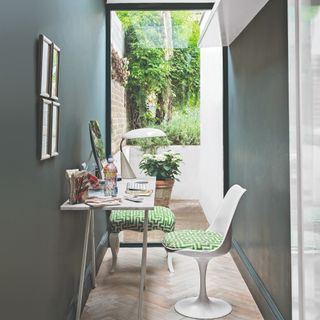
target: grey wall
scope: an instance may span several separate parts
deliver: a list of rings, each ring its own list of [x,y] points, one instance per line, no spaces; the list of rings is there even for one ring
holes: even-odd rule
[[[88,133],[88,120],[97,118],[105,131],[105,23],[104,0],[30,0],[26,1],[2,0],[0,4],[0,138],[1,154],[0,159],[1,177],[0,250],[1,254],[0,273],[1,280],[0,291],[1,319],[50,320],[66,319],[70,310],[70,303],[77,290],[84,230],[84,213],[61,213],[58,208],[67,195],[64,173],[65,169],[78,167],[81,162],[87,159],[90,149],[90,143]],[[37,40],[40,33],[44,34],[56,43],[61,49],[60,97],[61,109],[60,154],[57,158],[40,162],[37,153],[37,110],[38,112],[36,85],[37,55]],[[96,218],[96,241],[99,242],[106,229],[105,216],[102,212]]]
[[[249,277],[247,281],[263,312],[265,319],[280,318],[291,319],[290,228],[289,169],[288,89],[287,7],[285,0],[270,0],[266,6],[229,48],[228,78],[229,93],[229,184],[239,183],[248,190],[240,204],[236,214],[233,226],[233,235],[240,258],[237,262],[244,265]],[[268,294],[271,299],[267,304],[264,300],[268,299]],[[274,314],[269,311],[270,306]]]

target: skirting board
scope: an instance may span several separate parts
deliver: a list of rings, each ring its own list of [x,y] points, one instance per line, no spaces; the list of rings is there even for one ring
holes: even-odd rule
[[[106,252],[108,248],[108,233],[106,233],[102,236],[101,240],[96,249],[96,272],[98,271],[100,267]],[[84,286],[82,304],[82,310],[89,296],[91,289],[92,291],[91,279],[92,269],[92,265],[90,262],[86,269],[85,274]],[[76,315],[76,311],[78,292],[75,292],[74,297],[73,297],[69,306],[66,320],[74,320]]]
[[[251,264],[241,247],[237,241],[233,239],[232,241],[233,247],[231,251],[231,254],[237,266],[253,297],[259,308],[262,315],[265,320],[285,320],[271,296],[258,275]]]
[[[131,242],[121,242],[120,245],[121,248],[141,248],[143,247],[143,243]],[[148,244],[147,242],[147,247],[157,247],[162,248],[163,246],[161,242],[149,242]]]

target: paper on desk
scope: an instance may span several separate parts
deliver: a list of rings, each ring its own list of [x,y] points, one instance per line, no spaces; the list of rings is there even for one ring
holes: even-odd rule
[[[120,205],[122,200],[118,197],[89,197],[85,202],[86,204],[90,206],[95,207],[111,206]]]

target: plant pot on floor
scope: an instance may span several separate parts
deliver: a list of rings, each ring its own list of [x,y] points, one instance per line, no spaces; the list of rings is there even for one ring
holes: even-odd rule
[[[169,205],[171,197],[172,190],[175,180],[157,180],[156,183],[155,200],[155,204],[156,206],[160,206],[169,207]]]

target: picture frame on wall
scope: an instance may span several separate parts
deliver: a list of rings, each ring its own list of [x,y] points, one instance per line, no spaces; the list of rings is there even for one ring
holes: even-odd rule
[[[40,123],[41,133],[41,149],[40,160],[44,160],[49,158],[51,157],[50,150],[50,130],[51,132],[50,124],[50,120],[51,106],[52,102],[49,100],[42,98],[41,101],[41,119]]]
[[[52,45],[51,64],[51,70],[50,89],[50,94],[52,99],[54,100],[58,100],[59,92],[59,85],[60,65],[60,48],[55,44]]]
[[[40,127],[39,133],[40,137],[39,139],[40,151],[40,160],[48,159],[59,155],[58,147],[59,141],[60,104],[58,103],[59,95],[60,62],[60,48],[52,41],[42,34],[39,35],[39,59],[40,105],[39,111]]]
[[[51,83],[51,58],[53,45],[52,41],[42,34],[39,36],[40,50],[40,67],[39,65],[40,73],[40,96],[47,98],[51,97],[50,96]]]
[[[50,140],[51,138],[50,145],[50,153],[51,157],[53,157],[59,155],[58,149],[59,139],[59,128],[60,108],[60,104],[56,102],[52,102],[51,107],[50,119],[51,124],[50,129]]]

